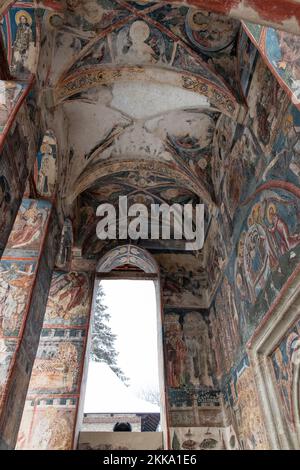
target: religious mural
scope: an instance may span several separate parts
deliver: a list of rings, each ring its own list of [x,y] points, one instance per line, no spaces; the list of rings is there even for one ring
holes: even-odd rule
[[[299,381],[297,384],[297,378],[295,372],[296,368],[299,367],[300,334],[300,319],[289,330],[284,336],[279,344],[271,355],[272,366],[275,376],[277,390],[287,424],[292,431],[294,431],[299,421],[298,396],[299,390]]]
[[[2,33],[7,50],[8,60],[11,73],[14,77],[23,79],[27,77],[36,70],[37,50],[36,38],[37,32],[35,11],[31,2],[25,2],[20,9],[17,4],[8,10],[8,11],[3,17],[0,28],[0,34]]]
[[[0,136],[4,133],[7,127],[8,122],[13,116],[22,98],[23,93],[26,88],[26,85],[21,83],[9,81],[2,81],[1,79],[0,84]]]
[[[173,450],[197,451],[202,450],[239,450],[239,444],[235,434],[231,428],[215,427],[191,427],[189,428],[171,428],[170,431],[172,446]]]
[[[300,78],[299,69],[299,47],[300,41],[298,36],[282,31],[267,27],[259,27],[247,22],[244,26],[246,33],[255,41],[256,45],[266,61],[268,66],[277,79],[280,84],[290,97],[293,103],[299,108],[300,91],[299,82]]]
[[[71,449],[76,415],[77,399],[80,389],[91,305],[92,289],[91,277],[87,273],[71,272],[66,273],[54,272],[52,279],[40,341],[31,376],[27,396],[27,403],[25,407],[19,433],[17,447],[24,449],[48,448],[55,449]],[[60,423],[61,440],[56,431],[56,423]],[[28,435],[28,430],[32,425],[38,432]]]
[[[21,248],[27,251],[34,251],[38,252],[40,246],[42,233],[42,228],[49,214],[51,205],[47,201],[43,201],[24,199],[20,208],[12,231],[7,246],[8,249],[16,249]]]
[[[37,157],[34,170],[36,183],[36,188],[40,196],[46,197],[50,197],[54,196],[56,183],[57,161],[57,144],[55,136],[52,131],[47,131],[44,136]]]
[[[248,94],[250,85],[252,80],[256,62],[259,55],[257,49],[254,44],[243,30],[240,33],[238,48],[238,57],[237,55],[238,63],[238,67],[240,80],[240,84],[243,95],[245,98]]]
[[[168,399],[169,407],[168,411],[170,426],[177,427],[192,427],[201,426],[199,427],[211,426],[216,427],[224,425],[224,415],[222,405],[222,399],[221,392],[217,390],[210,390],[198,388],[185,387],[180,389],[173,388],[169,388],[168,393]]]
[[[8,384],[7,380],[14,360],[17,349],[21,341],[30,303],[33,288],[36,277],[39,256],[50,212],[50,204],[45,201],[39,201],[24,199],[18,213],[0,264],[0,334],[1,354],[0,377],[0,410],[3,404],[4,394]]]
[[[4,436],[17,433],[18,419],[12,397],[23,401],[34,357],[35,361],[17,444],[20,449],[71,449],[87,336],[92,287],[91,275],[83,270],[70,270],[77,263],[93,272],[97,267],[105,272],[124,264],[132,264],[147,272],[160,274],[164,320],[165,371],[171,444],[173,449],[267,449],[269,445],[252,369],[246,354],[247,344],[298,267],[300,252],[300,163],[300,117],[297,95],[299,87],[299,39],[283,31],[240,21],[181,5],[111,0],[68,0],[63,4],[18,2],[5,12],[0,21],[1,31],[13,80],[0,82],[0,251],[6,248],[0,264],[0,397],[9,391],[4,410],[9,419]],[[133,203],[205,203],[205,244],[203,250],[186,254],[181,241],[152,241],[121,247],[96,238],[96,207],[106,201],[115,205],[123,194]],[[283,337],[271,356],[278,399],[292,429],[295,423],[293,397],[295,357],[298,353],[299,321]],[[26,181],[29,194],[44,200],[24,199],[15,221]],[[51,205],[47,200],[57,201],[58,218],[49,222]],[[37,89],[29,93],[31,76],[36,70]],[[36,348],[47,296],[48,300],[37,355]],[[55,224],[61,235],[57,254]],[[54,259],[57,267],[48,291]],[[40,252],[45,243],[50,253]],[[147,248],[157,263],[151,262]]]
[[[211,374],[211,356],[209,326],[202,315],[199,311],[185,311],[180,312],[177,308],[177,312],[169,311],[165,312],[164,328],[164,334],[166,346],[167,364],[167,383],[172,388],[178,388],[185,386],[209,388],[213,385]]]
[[[0,253],[2,253],[8,238],[22,198],[28,176],[30,172],[35,150],[35,133],[31,133],[31,120],[27,113],[27,105],[28,95],[30,91],[30,85],[23,83],[7,81],[2,83],[0,80]]]
[[[21,450],[44,450],[48,449],[63,450],[72,448],[73,430],[73,425],[76,412],[77,398],[46,398],[48,399],[38,398],[40,399],[26,401],[21,426],[18,437],[16,449]]]
[[[71,272],[67,273],[54,272],[49,294],[48,303],[45,318],[46,325],[68,325],[72,326],[85,325],[87,320],[86,304],[87,304],[90,294],[89,288],[90,286],[89,274],[83,273]]]
[[[206,307],[206,300],[205,291],[207,287],[207,276],[205,271],[201,266],[201,260],[193,255],[175,254],[170,257],[166,252],[155,256],[160,266],[162,281],[162,289],[164,304],[167,306],[177,306],[197,308]]]
[[[225,386],[224,396],[228,407],[228,412],[231,417],[233,425],[238,431],[239,442],[242,449],[259,450],[268,449],[268,443],[262,414],[254,380],[253,372],[250,366],[248,357],[246,355],[232,373],[230,380]]]
[[[71,264],[72,253],[73,239],[73,228],[71,220],[67,218],[64,223],[62,230],[60,245],[58,254],[56,258],[56,267],[61,270],[68,270]]]

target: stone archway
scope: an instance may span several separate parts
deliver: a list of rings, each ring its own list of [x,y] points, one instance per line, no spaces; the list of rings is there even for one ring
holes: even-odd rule
[[[128,244],[116,247],[106,252],[99,261],[96,268],[96,273],[94,285],[93,300],[91,310],[91,317],[93,314],[93,310],[98,286],[101,280],[106,279],[115,279],[119,280],[132,279],[152,280],[155,285],[157,325],[157,340],[159,365],[158,369],[159,373],[161,420],[161,429],[163,433],[163,441],[165,450],[169,448],[168,435],[168,426],[166,396],[165,373],[165,365],[162,330],[163,320],[163,311],[161,303],[161,291],[159,267],[153,256],[146,250],[134,245]],[[83,373],[80,392],[80,398],[74,437],[74,446],[76,447],[82,421],[84,401],[88,370],[91,330],[90,328],[84,362]],[[136,267],[137,271],[126,270],[127,266]],[[121,270],[122,266],[126,269]]]

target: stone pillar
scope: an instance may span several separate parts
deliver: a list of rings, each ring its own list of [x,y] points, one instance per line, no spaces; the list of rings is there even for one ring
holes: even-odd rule
[[[93,274],[81,272],[54,272],[52,279],[43,326],[38,349],[31,377],[17,443],[17,449],[40,449],[63,450],[72,449],[79,403],[80,391],[89,325],[93,288]]]
[[[206,302],[205,290],[206,282],[199,259],[190,254],[164,254],[156,255],[156,259],[160,266],[163,309],[163,338],[165,354],[165,379],[167,398],[167,420],[169,435],[169,447],[175,449],[187,449],[189,445],[194,446],[206,443],[206,432],[209,427],[212,434],[212,443],[218,448],[222,447],[223,417],[219,387],[212,372],[213,368],[213,354],[211,342],[211,329]]]
[[[4,255],[0,263],[0,355],[1,359],[0,368],[0,449],[14,448],[17,436],[27,389],[38,344],[48,293],[57,245],[56,228],[57,226],[55,212],[50,202],[40,200],[24,199],[21,206],[12,231],[10,235]]]

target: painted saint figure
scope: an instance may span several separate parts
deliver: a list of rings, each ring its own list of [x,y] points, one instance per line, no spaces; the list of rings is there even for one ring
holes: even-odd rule
[[[279,248],[282,255],[287,252],[291,249],[296,247],[300,242],[300,235],[298,234],[292,235],[289,233],[289,229],[286,223],[278,216],[276,207],[274,204],[270,204],[268,208],[268,221],[273,225],[267,229],[273,236],[276,240],[276,233],[278,237]]]
[[[173,315],[166,319],[165,328],[166,339],[167,357],[167,367],[168,383],[170,387],[177,388],[184,384],[184,379],[183,375],[186,355],[186,347],[182,337],[183,336],[181,327],[179,322],[178,317]]]
[[[29,59],[30,48],[34,45],[33,33],[31,28],[32,20],[31,16],[25,11],[20,11],[16,15],[17,30],[15,40],[13,44],[13,56],[11,70],[14,74],[22,73],[31,71],[28,63]]]
[[[41,147],[42,158],[38,176],[37,188],[40,194],[44,196],[51,196],[53,193],[55,185],[56,173],[56,162],[53,153],[51,145],[47,144],[48,143],[43,143]]]

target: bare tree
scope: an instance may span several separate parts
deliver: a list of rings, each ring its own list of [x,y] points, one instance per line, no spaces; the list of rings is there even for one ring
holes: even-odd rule
[[[160,406],[160,393],[158,389],[154,388],[147,387],[147,388],[142,389],[137,392],[138,397],[152,404]]]

